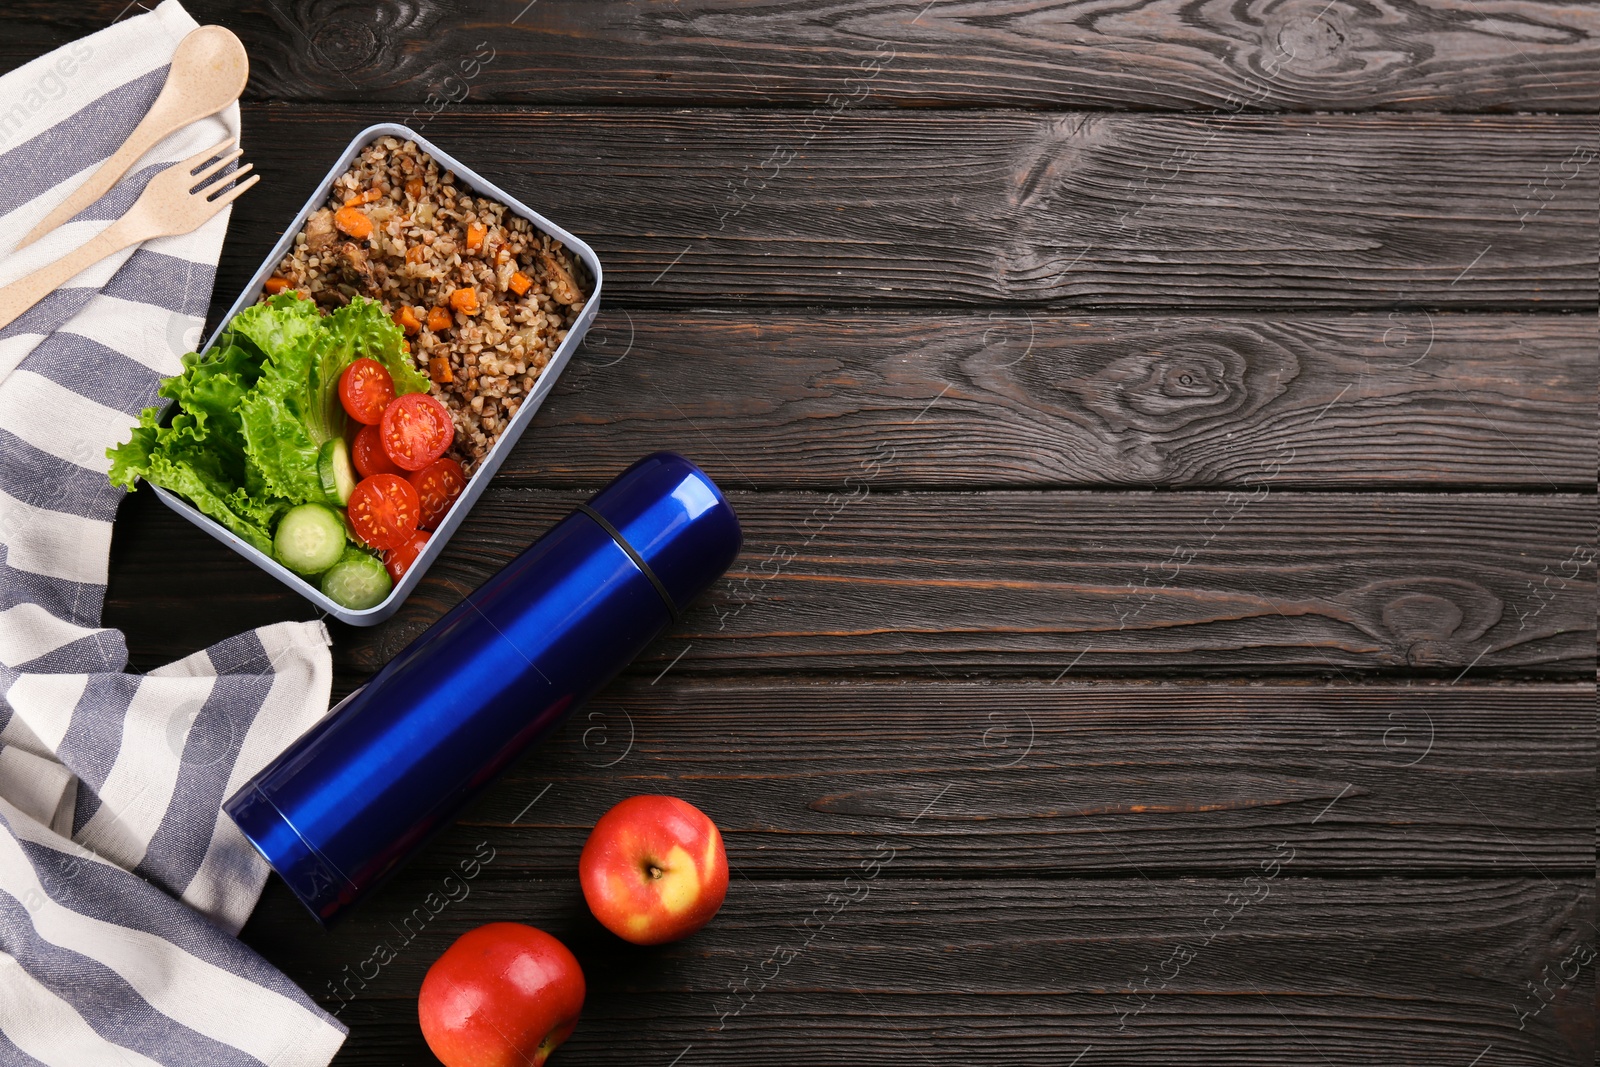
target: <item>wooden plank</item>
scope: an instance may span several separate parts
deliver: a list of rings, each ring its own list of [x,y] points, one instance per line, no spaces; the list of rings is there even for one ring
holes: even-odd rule
[[[1582,993],[1562,994],[1563,1024],[1572,1038],[1517,1033],[1474,1005],[1463,1011],[1415,997],[1393,1005],[1384,998],[1296,996],[1263,990],[1256,1003],[1242,1003],[1240,994],[1163,997],[1144,1017],[1139,1033],[1117,1033],[1115,1008],[1088,994],[886,996],[869,988],[776,995],[766,999],[761,1012],[739,1031],[717,1032],[716,1000],[708,997],[614,998],[603,1012],[590,1008],[576,1035],[560,1050],[556,1065],[663,1063],[689,1049],[679,1067],[692,1062],[760,1067],[764,1064],[818,1062],[924,1067],[939,1060],[1034,1067],[1041,1064],[1083,1067],[1148,1067],[1153,1063],[1202,1063],[1219,1067],[1248,1067],[1295,1062],[1373,1067],[1462,1067],[1488,1048],[1512,1067],[1590,1067],[1593,1043],[1585,1027],[1589,1009],[1574,1006]],[[356,1029],[332,1067],[436,1067],[416,1028],[414,1003],[403,999],[354,1007],[342,1017]],[[944,959],[945,969],[960,970],[960,959]]]
[[[1595,851],[1591,804],[1596,782],[1592,685],[1267,686],[919,681],[706,680],[673,672],[619,680],[481,800],[439,848],[418,862],[431,869],[469,840],[489,839],[507,869],[550,870],[579,849],[597,815],[630,794],[661,791],[686,798],[718,819],[737,869],[764,878],[847,869],[879,838],[901,845],[894,876],[1121,874],[1248,872],[1281,841],[1295,848],[1297,872],[1388,874],[1495,872],[1592,873]]]
[[[1279,494],[1265,479],[1246,493],[875,494],[866,478],[847,493],[732,492],[746,535],[744,552],[725,578],[687,612],[681,625],[647,649],[634,669],[653,674],[674,661],[678,670],[1059,674],[1275,671],[1343,677],[1370,671],[1417,671],[1445,676],[1502,670],[1592,674],[1595,668],[1593,496]],[[256,621],[311,614],[309,605],[154,503],[116,525],[108,620],[134,635],[136,663],[176,658]],[[358,675],[374,670],[585,497],[586,493],[491,488],[396,617],[378,628],[340,630],[336,653],[343,668]],[[738,487],[743,475],[714,456],[700,456],[723,486]],[[689,435],[654,443],[696,451]]]
[[[1576,963],[1593,956],[1592,882],[1542,879],[1397,883],[1301,879],[1277,862],[1245,880],[972,881],[959,884],[885,877],[773,883],[736,879],[714,923],[686,942],[638,951],[609,936],[588,916],[573,878],[504,877],[495,857],[473,879],[405,878],[324,937],[275,880],[244,937],[354,1027],[338,1064],[428,1063],[412,1005],[425,968],[454,938],[479,923],[512,918],[552,931],[572,947],[586,970],[585,1018],[561,1055],[563,1063],[712,1062],[969,1062],[1035,1064],[1262,1063],[1294,1051],[1339,1063],[1464,1065],[1492,1044],[1499,1064],[1570,1064],[1593,1043],[1593,971]],[[1553,1003],[1538,1013],[1525,985],[1546,969]],[[381,943],[394,955],[385,966],[373,955]],[[1559,978],[1563,960],[1576,979]]]
[[[797,112],[534,111],[463,107],[443,112],[427,126],[427,136],[598,248],[613,303],[684,306],[840,302],[960,306],[1000,302],[1084,308],[1425,308],[1585,309],[1594,307],[1600,193],[1591,119],[1575,116],[1476,117],[1373,115],[1186,117],[1138,115],[847,111],[824,123]],[[385,107],[255,106],[245,109],[253,160],[267,180],[239,205],[224,254],[219,293],[236,294],[328,164],[361,127],[395,117]]]
[[[865,460],[881,459],[873,488],[1249,487],[1274,470],[1274,488],[1479,486],[1586,491],[1596,481],[1593,430],[1599,333],[1593,316],[1364,315],[1303,317],[1073,317],[1031,312],[952,315],[675,313],[607,308],[499,477],[500,483],[557,488],[602,484],[638,456],[642,441],[675,440],[768,488],[842,488],[862,481]]]
[[[492,0],[470,6],[431,0],[404,5],[315,2],[251,4],[191,0],[188,7],[200,21],[226,24],[244,37],[252,55],[251,97],[302,101],[377,100],[429,110],[451,99],[515,103],[834,107],[835,101],[897,107],[984,106],[1009,108],[1492,111],[1594,111],[1600,102],[1600,17],[1591,5],[1513,0],[1485,7],[1471,0],[1390,0],[1374,5],[1300,3],[1260,11],[1145,0],[1105,9],[1089,3],[904,3],[891,0],[791,0],[754,10],[733,0],[680,0],[671,4],[616,0]],[[99,27],[124,11],[120,0],[69,5],[19,0],[0,13],[0,70]]]

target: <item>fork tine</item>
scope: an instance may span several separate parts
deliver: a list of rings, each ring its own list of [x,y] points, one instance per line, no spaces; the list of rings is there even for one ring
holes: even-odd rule
[[[191,174],[202,165],[235,144],[237,139],[231,136],[222,142],[191,157],[183,162],[182,166]]]
[[[220,170],[243,155],[243,149],[235,148],[232,152],[226,153],[214,162],[204,166],[198,173],[190,172],[194,183],[204,183]]]
[[[230,172],[212,178],[195,191],[193,195],[209,199],[248,173],[253,169],[253,164],[247,164]]]
[[[218,208],[231,202],[236,199],[260,180],[260,174],[251,176],[246,180],[226,190],[212,199],[207,198],[210,204]]]
[[[226,173],[210,175],[194,189],[194,195],[208,197],[244,175],[253,169],[253,164],[246,164]]]

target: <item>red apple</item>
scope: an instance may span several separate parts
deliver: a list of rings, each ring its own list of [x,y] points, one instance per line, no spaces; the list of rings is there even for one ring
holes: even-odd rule
[[[569,1037],[577,1023],[585,995],[585,981],[577,959],[559,940],[547,933],[519,923],[503,922],[483,925],[461,936],[433,963],[423,981],[418,1001],[419,1021],[430,1050],[448,1067],[541,1067],[553,1050]]]
[[[612,932],[634,944],[651,945],[682,939],[703,927],[719,909],[727,891],[729,871],[721,835],[713,822],[695,806],[675,797],[646,795],[629,798],[616,805],[597,822],[586,843],[579,861],[579,875],[585,898],[595,917]]]

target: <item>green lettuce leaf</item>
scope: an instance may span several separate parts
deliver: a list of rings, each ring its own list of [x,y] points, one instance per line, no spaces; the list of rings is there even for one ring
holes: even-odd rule
[[[245,397],[238,409],[248,456],[247,482],[257,485],[267,495],[285,498],[296,503],[320,501],[325,497],[317,470],[317,459],[321,441],[313,439],[291,401],[259,389]]]
[[[267,359],[280,360],[291,358],[294,352],[308,352],[318,341],[322,331],[321,316],[314,302],[301,298],[295,291],[287,291],[243,310],[229,322],[228,339],[235,342],[241,337],[247,340]]]
[[[203,360],[193,353],[185,357],[185,372],[163,382],[159,394],[177,403],[178,409],[167,426],[161,426],[162,406],[145,409],[128,442],[107,450],[112,464],[108,475],[112,484],[131,490],[138,477],[185,496],[205,513],[258,548],[271,551],[271,523],[287,504],[263,493],[254,496],[243,489],[247,465],[245,441],[237,408],[260,375],[260,361],[240,346],[227,345]]]
[[[329,341],[316,306],[293,293],[280,293],[262,304],[242,310],[229,325],[229,333],[251,343],[267,357],[250,398],[269,397],[280,403],[294,421],[301,422],[301,435],[319,446],[343,428],[342,414],[326,409],[326,388],[321,376]],[[333,372],[334,403],[338,403],[338,374],[342,366]],[[246,439],[251,420],[249,413],[239,413],[246,425]],[[265,445],[283,434],[271,434],[261,442]]]
[[[340,371],[356,358],[372,358],[383,364],[393,379],[397,395],[425,392],[430,388],[429,379],[415,368],[402,331],[383,310],[382,304],[357,296],[346,306],[336,310],[324,320],[325,327],[343,360]]]
[[[286,496],[298,497],[295,487],[305,483],[304,471],[296,470],[308,466],[314,478],[316,448],[343,425],[324,410],[323,391],[316,379],[327,344],[321,316],[313,303],[287,291],[242,311],[229,325],[230,336],[243,338],[263,354],[265,361],[257,385],[238,407],[250,460],[268,487]]]
[[[284,293],[244,311],[229,325],[232,332],[247,339],[265,354],[266,362],[257,385],[238,407],[251,472],[268,493],[300,503],[324,499],[324,493],[317,472],[317,452],[324,442],[343,433],[345,418],[338,395],[339,376],[355,357],[353,348],[331,327],[334,317],[323,318],[312,303],[293,293]]]
[[[231,486],[217,475],[205,461],[205,454],[193,451],[163,450],[152,454],[150,464],[143,474],[146,480],[183,496],[198,508],[265,554],[271,555],[273,550],[272,531],[278,518],[289,506],[289,502],[277,499],[252,497],[244,488]]]
[[[317,471],[317,453],[324,442],[342,434],[346,417],[337,391],[344,370],[357,358],[374,358],[389,368],[398,393],[427,391],[429,381],[413,368],[402,330],[386,315],[379,303],[359,297],[323,318],[311,303],[287,292],[238,316],[230,328],[266,353],[266,363],[257,385],[239,405],[250,470],[268,493],[300,503],[321,500],[325,495]]]
[[[287,501],[264,494],[253,494],[238,484],[237,476],[242,466],[242,447],[193,416],[178,413],[170,426],[160,427],[161,407],[147,408],[128,442],[107,451],[112,463],[109,474],[112,484],[131,489],[138,477],[186,497],[199,509],[259,549],[271,553],[271,529],[278,515],[289,505]]]
[[[239,312],[209,356],[186,355],[183,374],[163,382],[159,394],[175,403],[176,411],[163,425],[163,407],[147,408],[128,442],[109,450],[111,483],[131,490],[139,478],[182,495],[202,511],[265,553],[272,552],[272,530],[282,513],[294,504],[326,500],[316,464],[321,444],[344,433],[346,418],[337,391],[343,370],[358,357],[376,358],[391,372],[398,393],[427,391],[430,382],[414,368],[403,334],[376,302],[361,298],[325,317],[311,301],[288,291]]]
[[[261,360],[238,345],[227,345],[204,359],[191,355],[185,359],[185,373],[162,383],[160,395],[176,402],[179,409],[171,424],[171,433],[195,444],[207,446],[214,452],[230,480],[236,483],[242,482],[245,468],[245,443],[238,406],[260,377]]]

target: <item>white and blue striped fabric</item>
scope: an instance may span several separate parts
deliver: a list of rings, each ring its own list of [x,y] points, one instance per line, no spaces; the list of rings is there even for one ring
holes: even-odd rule
[[[143,676],[127,673],[123,635],[100,626],[114,513],[124,494],[107,483],[105,449],[120,442],[198,337],[229,215],[226,211],[192,234],[152,241],[88,269],[0,333],[0,980],[0,1064],[105,1067],[257,1065],[323,1067],[339,1049],[347,1030],[236,937],[259,897],[269,870],[225,816],[219,803],[326,712],[331,678],[327,630],[319,623],[287,623],[255,630]],[[239,132],[238,106],[175,134],[138,163],[123,182],[80,216],[20,253],[10,248],[121,143],[155,100],[178,41],[197,25],[175,0],[116,24],[0,77],[0,286],[89,239],[130,205],[152,173]]]

